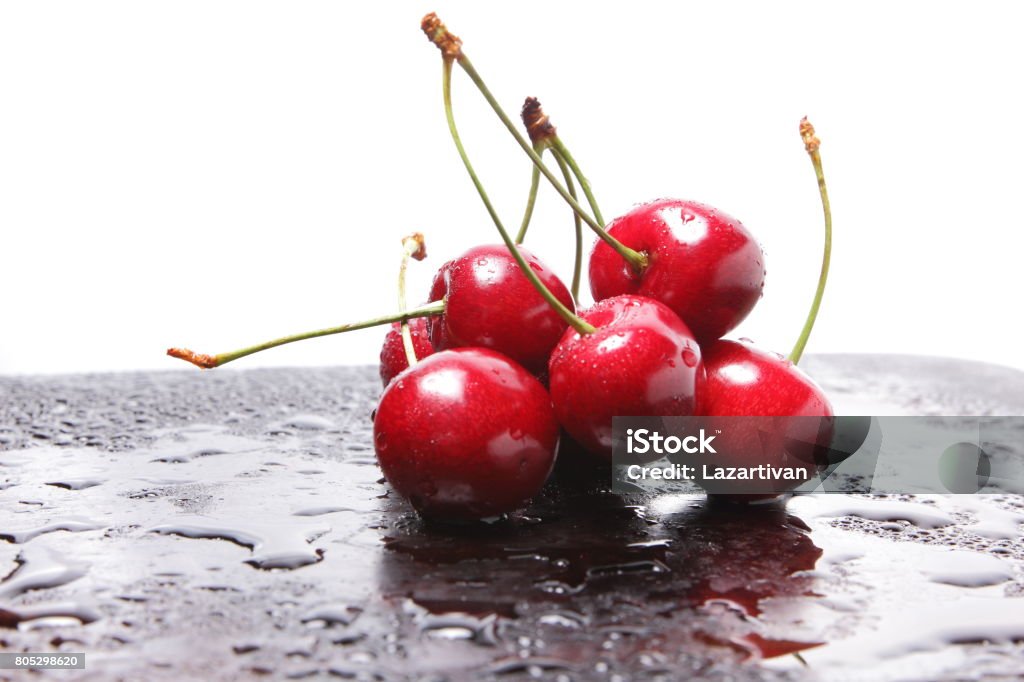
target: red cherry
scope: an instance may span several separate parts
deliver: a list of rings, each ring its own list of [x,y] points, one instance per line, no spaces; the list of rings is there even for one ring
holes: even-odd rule
[[[435,276],[430,295],[430,301],[446,300],[444,313],[428,323],[432,343],[437,350],[460,347],[484,347],[503,353],[536,374],[543,371],[552,350],[568,325],[542,297],[519,269],[506,245],[485,245],[472,248],[461,256],[444,264]],[[539,259],[520,246],[521,254],[541,280],[567,308],[574,309],[572,296],[559,278]]]
[[[531,374],[504,356],[485,348],[462,348],[435,353],[398,376],[386,387],[378,406],[374,422],[374,440],[378,461],[388,482],[425,517],[446,520],[470,520],[496,516],[520,508],[540,490],[552,469],[559,432],[548,393]]]
[[[589,451],[610,460],[612,449],[612,416],[693,415],[704,378],[700,348],[686,324],[666,306],[651,299],[626,295],[602,300],[579,315],[597,329],[593,333],[581,334],[574,329],[567,330],[551,356],[549,367],[551,396],[557,418],[564,428]]]
[[[390,383],[393,378],[408,367],[408,361],[401,333],[401,324],[396,322],[392,324],[385,338],[380,355],[380,374],[382,382],[385,387]],[[426,318],[414,318],[408,322],[416,356],[421,359],[433,354],[435,350],[430,341]]]
[[[707,374],[707,382],[701,405],[703,414],[710,416],[791,416],[832,417],[833,413],[830,402],[820,387],[791,361],[780,355],[759,349],[748,343],[722,340],[705,348],[704,363]]]
[[[704,359],[707,381],[701,400],[701,413],[710,417],[739,416],[793,418],[773,421],[770,446],[765,440],[766,434],[753,422],[750,428],[726,429],[718,438],[720,445],[728,441],[728,447],[720,447],[715,464],[741,466],[770,465],[777,468],[803,466],[813,475],[816,461],[831,440],[834,413],[830,402],[820,387],[791,361],[779,355],[759,349],[749,344],[722,340],[705,349]],[[760,461],[731,461],[752,451],[763,453]],[[775,496],[754,494],[743,496],[750,500]],[[771,489],[778,493],[780,483],[776,481]],[[801,482],[792,482],[793,488]]]
[[[638,206],[609,225],[608,232],[628,247],[647,255],[648,265],[639,273],[603,240],[598,240],[593,249],[589,264],[590,289],[596,301],[627,293],[653,298],[667,305],[681,317],[701,343],[716,340],[739,324],[750,312],[761,296],[765,279],[764,256],[760,246],[740,222],[722,211],[697,202],[672,199],[662,199]]]

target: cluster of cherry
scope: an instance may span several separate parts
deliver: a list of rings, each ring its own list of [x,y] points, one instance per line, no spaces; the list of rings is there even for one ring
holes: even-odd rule
[[[426,256],[421,234],[405,238],[399,280],[400,310],[391,316],[290,336],[214,357],[176,348],[167,352],[207,369],[286,342],[391,323],[381,354],[380,372],[385,388],[374,416],[374,446],[385,477],[425,517],[447,520],[487,519],[522,507],[546,483],[559,449],[580,448],[604,463],[612,460],[612,416],[763,416],[832,418],[832,408],[823,391],[796,366],[816,317],[828,269],[831,221],[815,131],[805,119],[799,128],[817,175],[825,214],[826,248],[819,285],[806,326],[789,358],[740,342],[721,339],[747,316],[762,295],[765,273],[763,249],[739,221],[719,210],[693,201],[663,199],[640,205],[606,226],[588,182],[535,98],[528,99],[522,111],[529,141],[511,123],[463,51],[461,42],[432,14],[423,19],[423,30],[442,52],[445,112],[455,145],[504,243],[474,247],[438,269],[426,305],[407,310],[405,303],[405,273],[409,259]],[[528,208],[517,237],[513,240],[498,217],[466,154],[451,111],[451,74],[454,63],[464,69],[534,164]],[[543,261],[519,245],[525,236],[541,174],[573,208],[577,237],[576,268],[569,288]],[[578,311],[583,222],[599,235],[590,256],[588,274],[595,305]],[[549,151],[562,175],[561,182],[541,159]],[[578,202],[577,183],[591,209],[588,213]]]

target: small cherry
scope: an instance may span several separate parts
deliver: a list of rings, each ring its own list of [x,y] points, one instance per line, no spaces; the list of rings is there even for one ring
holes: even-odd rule
[[[741,416],[790,417],[794,419],[776,422],[776,430],[791,442],[809,444],[803,453],[776,449],[776,461],[756,463],[783,466],[809,465],[813,471],[814,460],[823,454],[831,439],[834,411],[826,395],[814,381],[797,367],[817,316],[827,279],[830,261],[832,223],[829,201],[819,151],[820,142],[815,135],[814,128],[805,117],[801,122],[800,131],[817,176],[825,223],[825,245],[821,272],[816,293],[805,325],[789,358],[757,349],[751,344],[722,340],[705,348],[704,360],[707,373],[707,382],[701,403],[702,414],[709,416]],[[814,416],[820,419],[800,419]]]
[[[490,348],[506,355],[536,374],[543,372],[551,352],[567,327],[566,322],[552,309],[524,275],[510,251],[504,244],[473,247],[459,257],[444,264],[435,276],[429,297],[431,301],[445,300],[445,312],[427,322],[431,342],[437,350],[466,346]],[[567,309],[574,309],[573,298],[563,283],[551,269],[538,258],[524,249],[519,250],[531,270]]]
[[[408,359],[411,356],[422,358],[434,353],[435,349],[430,342],[425,318],[416,318],[410,321],[393,323],[385,338],[380,355],[380,375],[385,388],[392,379],[409,366]],[[406,274],[409,257],[420,261],[427,256],[423,234],[415,233],[402,240],[403,251],[398,280],[398,303],[400,312],[406,312]]]
[[[547,392],[535,377],[503,355],[483,348],[459,348],[435,353],[395,377],[383,393],[374,418],[374,444],[380,466],[388,482],[426,518],[447,521],[465,521],[498,516],[521,507],[541,489],[553,466],[559,431]]]
[[[649,264],[639,272],[603,241],[596,240],[589,263],[591,292],[596,300],[627,293],[645,296],[658,300],[670,307],[683,319],[702,343],[716,340],[737,326],[749,313],[761,297],[765,279],[764,254],[759,244],[739,221],[718,209],[697,202],[674,199],[661,199],[637,207],[612,222],[606,230],[618,240],[647,255]]]
[[[380,354],[380,366],[379,371],[383,385],[387,386],[393,378],[409,366],[403,340],[400,323],[394,322],[386,335]],[[434,353],[435,349],[430,340],[427,322],[427,318],[416,318],[409,321],[408,325],[417,357],[424,358]]]

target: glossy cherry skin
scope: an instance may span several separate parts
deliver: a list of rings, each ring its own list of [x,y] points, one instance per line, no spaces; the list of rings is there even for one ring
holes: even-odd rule
[[[622,294],[636,294],[658,300],[668,306],[681,317],[702,344],[718,339],[739,324],[751,311],[761,296],[765,279],[764,254],[759,244],[739,221],[718,209],[697,202],[674,199],[662,199],[641,205],[613,221],[607,231],[625,245],[647,255],[649,263],[640,274],[600,238],[593,249],[589,263],[591,290],[596,301]]]
[[[467,346],[490,348],[506,355],[537,375],[544,370],[552,350],[568,326],[546,301],[541,297],[522,273],[505,245],[475,246],[459,257],[444,264],[435,276],[430,293],[430,301],[446,299],[445,312],[428,322],[432,343],[437,350]],[[519,247],[523,257],[554,295],[571,310],[575,308],[571,294],[554,272],[524,248]]]
[[[394,378],[381,397],[374,420],[374,442],[378,460],[387,481],[425,517],[438,520],[461,521],[494,517],[521,507],[540,490],[553,467],[559,432],[547,390],[526,370],[498,352],[479,348],[459,348],[435,353]]]
[[[804,467],[813,475],[832,438],[834,410],[826,395],[813,380],[789,360],[777,354],[761,350],[748,343],[722,340],[705,348],[704,361],[707,379],[701,402],[701,414],[711,417],[745,416],[789,418],[775,421],[772,434],[739,431],[719,435],[720,443],[728,439],[733,447],[728,448],[735,455],[724,455],[720,446],[718,463],[724,465],[747,466],[769,464],[775,467]],[[771,452],[761,454],[765,461],[724,461],[722,457],[742,457],[740,453],[753,451],[760,452],[765,449]],[[796,487],[800,482],[772,482],[776,492],[785,492],[778,487]],[[742,495],[750,501],[775,495]],[[771,438],[777,449],[767,445],[765,438]],[[745,449],[744,438],[749,444]]]
[[[551,356],[549,367],[551,397],[557,418],[567,432],[591,453],[610,461],[612,452],[612,416],[686,416],[694,414],[704,377],[700,348],[686,324],[666,306],[651,299],[628,295],[604,299],[579,315],[598,330],[582,335],[572,329],[567,330]]]
[[[408,367],[408,361],[400,329],[401,325],[397,322],[392,324],[386,336],[381,350],[379,371],[383,385],[387,386],[393,378]],[[434,353],[435,349],[430,340],[426,318],[415,318],[409,321],[409,326],[415,352],[417,358],[422,359]]]

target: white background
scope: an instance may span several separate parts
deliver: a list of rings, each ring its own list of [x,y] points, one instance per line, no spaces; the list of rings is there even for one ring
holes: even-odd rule
[[[817,125],[833,200],[836,233],[832,278],[809,352],[898,352],[965,357],[1024,367],[1020,336],[1022,207],[1021,5],[1012,3],[595,3],[343,2],[31,2],[0,5],[0,374],[186,368],[162,353],[171,344],[215,353],[287,333],[370,317],[393,309],[400,236],[416,229],[427,233],[430,259],[410,268],[413,301],[422,300],[435,267],[472,245],[497,239],[447,136],[441,105],[439,54],[418,31],[421,14],[437,9],[511,114],[526,94],[539,97],[588,175],[609,219],[641,201],[671,195],[709,202],[741,219],[765,246],[769,271],[765,298],[737,333],[785,353],[795,340],[814,290],[823,238],[813,172],[795,131],[804,113]],[[456,114],[477,166],[507,224],[519,225],[530,165],[464,77],[456,73]],[[298,344],[239,361],[231,367],[375,363],[383,330],[374,330]],[[569,279],[572,255],[571,219],[555,194],[544,186],[529,244]]]

